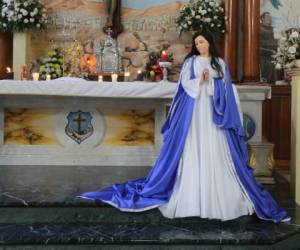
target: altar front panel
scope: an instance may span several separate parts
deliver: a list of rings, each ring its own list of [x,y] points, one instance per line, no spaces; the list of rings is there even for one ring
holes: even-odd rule
[[[142,110],[132,109],[108,109],[96,108],[92,110],[75,110],[47,108],[42,109],[38,108],[4,108],[4,145],[60,145],[64,147],[76,143],[85,146],[87,139],[95,141],[94,147],[105,146],[154,146],[154,127],[155,117],[154,119],[155,110],[147,109]],[[83,131],[83,139],[77,141],[72,136],[67,134],[66,131],[70,122],[74,124],[76,130],[80,124],[81,120],[77,120],[82,113],[91,115],[90,128],[91,131]],[[68,116],[72,111],[74,114],[74,120],[68,120]],[[91,138],[98,137],[95,139]]]
[[[165,115],[167,101],[163,99],[159,100],[153,99],[105,98],[94,98],[37,96],[33,97],[23,96],[16,98],[6,96],[1,99],[1,135],[2,145],[0,149],[1,165],[86,165],[106,165],[110,166],[127,165],[151,166],[161,145],[161,138],[160,131]],[[91,120],[87,127],[90,132],[76,133],[78,117],[81,113],[84,121],[84,114],[88,114]],[[72,113],[74,117],[69,118]]]

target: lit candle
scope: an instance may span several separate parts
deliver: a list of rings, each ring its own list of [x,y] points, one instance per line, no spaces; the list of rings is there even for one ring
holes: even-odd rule
[[[139,81],[143,81],[143,75],[142,70],[138,70],[137,73],[137,80]]]
[[[163,50],[161,54],[161,59],[160,57],[161,61],[167,61],[168,60],[168,56],[167,52]]]
[[[100,75],[98,77],[98,82],[103,82],[103,77],[104,76]]]
[[[9,79],[13,79],[14,77],[14,71],[13,73],[10,67],[6,67],[6,78]]]
[[[38,72],[34,72],[33,74],[32,72],[32,76],[34,81],[38,81],[39,79],[39,73]]]
[[[51,75],[49,74],[46,75],[46,80],[49,81],[51,80]]]
[[[111,75],[112,82],[117,82],[118,74],[114,73],[112,74]]]
[[[124,81],[127,82],[129,81],[130,73],[131,72],[125,72],[124,77]]]

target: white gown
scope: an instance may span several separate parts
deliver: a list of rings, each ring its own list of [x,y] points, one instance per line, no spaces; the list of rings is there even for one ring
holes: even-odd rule
[[[159,209],[164,216],[169,218],[195,216],[205,218],[227,220],[233,219],[243,215],[252,214],[254,211],[254,206],[241,185],[235,171],[225,133],[212,122],[212,108],[211,97],[213,94],[213,82],[212,77],[216,76],[216,72],[210,65],[210,58],[206,58],[197,56],[195,60],[194,68],[197,79],[190,80],[190,66],[191,60],[184,65],[181,75],[183,87],[188,94],[195,99],[193,114],[190,127],[187,136],[182,156],[180,160],[175,185],[171,196],[169,202],[159,207]],[[204,84],[200,84],[203,68],[208,68],[210,73],[210,80]],[[237,103],[240,110],[240,105],[235,87],[233,86]],[[225,65],[224,60],[220,59],[220,63],[224,71]]]

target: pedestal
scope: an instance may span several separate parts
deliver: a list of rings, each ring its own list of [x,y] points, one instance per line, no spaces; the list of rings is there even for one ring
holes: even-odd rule
[[[13,34],[13,63],[14,79],[16,80],[20,80],[21,73],[21,69],[22,65],[24,65],[28,63],[28,54],[30,43],[30,37],[28,33],[21,32],[17,32]]]
[[[267,143],[259,142],[250,142],[248,143],[249,155],[249,165],[254,169],[254,173],[258,181],[265,184],[274,184],[275,182],[273,175],[274,160],[273,156],[273,152],[274,144],[273,144],[266,142]]]
[[[295,200],[300,206],[300,153],[299,155],[300,149],[300,69],[296,68],[288,72],[292,77],[292,87],[291,94],[292,92],[291,117],[291,190],[295,196]]]

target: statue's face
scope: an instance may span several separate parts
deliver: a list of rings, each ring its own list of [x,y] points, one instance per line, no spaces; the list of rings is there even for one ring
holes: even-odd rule
[[[265,14],[263,18],[262,19],[262,23],[267,26],[270,26],[272,23],[272,18],[270,14]]]
[[[196,47],[200,54],[200,55],[205,56],[209,56],[209,42],[201,35],[200,35],[195,38],[195,43]]]

